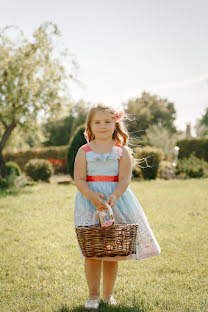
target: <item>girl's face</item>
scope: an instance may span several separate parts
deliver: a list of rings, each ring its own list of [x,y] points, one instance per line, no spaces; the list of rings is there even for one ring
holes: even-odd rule
[[[115,121],[112,117],[112,114],[107,112],[99,111],[95,112],[95,113],[91,123],[91,129],[96,139],[111,138],[114,132],[115,128]]]

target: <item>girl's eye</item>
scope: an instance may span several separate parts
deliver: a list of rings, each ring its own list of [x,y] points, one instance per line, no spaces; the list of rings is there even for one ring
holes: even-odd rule
[[[100,124],[100,122],[98,121],[96,121],[95,124]],[[106,121],[106,123],[111,123],[111,121]]]

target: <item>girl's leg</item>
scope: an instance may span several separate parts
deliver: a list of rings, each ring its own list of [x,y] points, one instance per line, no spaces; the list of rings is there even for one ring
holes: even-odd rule
[[[117,275],[118,269],[118,262],[116,261],[103,261],[103,300],[107,300],[110,299],[111,295],[113,295],[113,289]]]
[[[100,286],[101,270],[102,262],[101,260],[91,259],[87,259],[86,257],[85,262],[85,272],[89,290],[89,293],[90,299],[98,299],[99,301],[100,295]]]

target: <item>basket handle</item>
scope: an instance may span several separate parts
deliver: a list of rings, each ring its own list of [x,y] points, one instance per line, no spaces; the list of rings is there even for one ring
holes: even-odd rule
[[[106,202],[105,203],[108,208],[109,213],[111,218],[113,222],[112,224],[113,224],[115,223],[113,211],[110,205]],[[104,219],[103,217],[105,216],[105,212],[103,211],[101,212],[99,212],[99,219],[101,227],[104,225]]]

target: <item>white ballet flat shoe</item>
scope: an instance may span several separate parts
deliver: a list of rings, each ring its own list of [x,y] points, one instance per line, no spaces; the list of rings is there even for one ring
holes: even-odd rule
[[[99,307],[99,301],[96,299],[92,300],[94,299],[90,299],[86,302],[85,307],[85,308],[90,310],[91,309],[98,309]]]
[[[117,302],[113,296],[113,294],[108,300],[104,300],[104,302],[112,305],[117,305]]]

